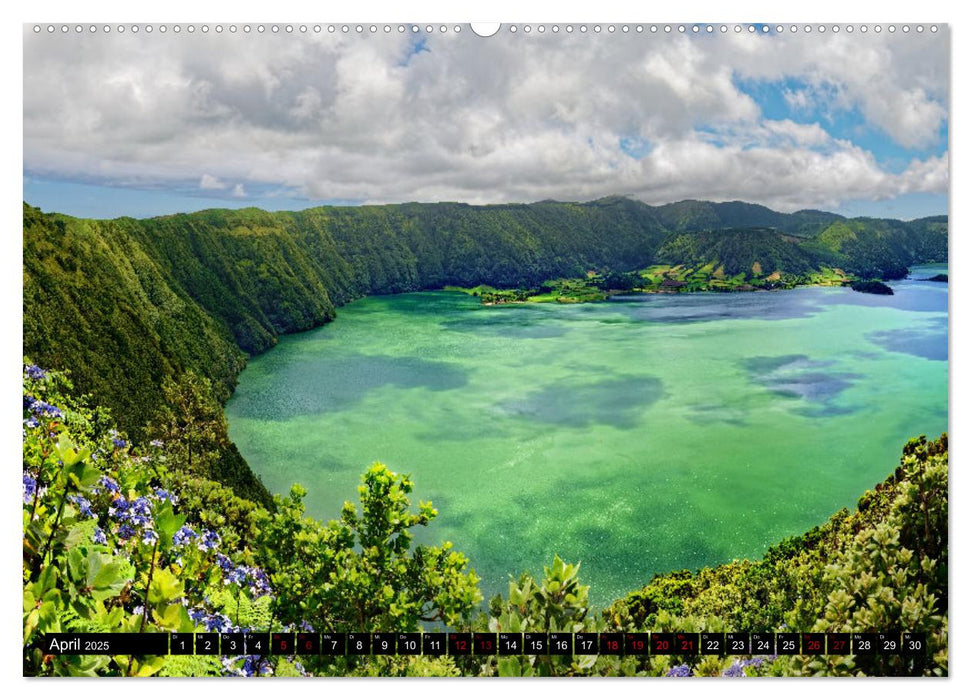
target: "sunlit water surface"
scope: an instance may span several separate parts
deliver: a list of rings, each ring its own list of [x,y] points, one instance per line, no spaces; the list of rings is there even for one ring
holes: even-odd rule
[[[448,540],[471,557],[485,595],[506,590],[509,573],[539,572],[555,555],[582,563],[581,576],[600,605],[646,583],[654,573],[757,556],[781,538],[804,531],[855,500],[894,469],[904,440],[920,433],[935,435],[947,428],[947,284],[918,280],[947,269],[929,266],[914,270],[910,279],[893,283],[895,296],[874,296],[837,288],[802,288],[781,292],[635,296],[600,304],[482,306],[478,300],[458,293],[433,292],[367,298],[340,308],[337,321],[314,331],[282,338],[277,348],[250,361],[227,408],[231,437],[272,492],[285,493],[294,481],[308,487],[307,510],[324,520],[336,517],[344,500],[356,501],[360,473],[375,460],[412,476],[416,483],[415,500],[432,500],[441,515],[418,539],[426,543]]]

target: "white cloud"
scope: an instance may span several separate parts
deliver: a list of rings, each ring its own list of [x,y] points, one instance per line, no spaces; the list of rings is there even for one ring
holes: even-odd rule
[[[205,190],[219,190],[226,189],[227,185],[217,177],[207,174],[203,174],[199,182],[199,188]]]
[[[242,197],[255,188],[287,189],[309,198],[380,202],[450,200],[478,202],[588,199],[610,194],[632,194],[654,204],[683,198],[744,199],[780,208],[835,207],[841,200],[891,197],[910,192],[946,192],[948,157],[922,156],[897,175],[881,167],[874,156],[848,141],[831,137],[825,118],[809,123],[765,118],[756,102],[738,87],[739,80],[791,80],[805,86],[782,94],[802,122],[820,105],[833,112],[853,108],[902,148],[919,148],[935,143],[947,115],[948,54],[946,35],[648,37],[643,35],[499,35],[484,41],[467,33],[427,36],[427,51],[414,53],[410,35],[312,36],[35,35],[27,31],[24,48],[24,170],[47,177],[151,186],[184,186],[188,183]],[[645,156],[634,159],[620,148],[622,138],[642,145]]]
[[[792,111],[805,112],[810,110],[814,106],[815,102],[811,95],[811,91],[804,89],[793,90],[789,88],[784,88],[783,95],[786,103]]]

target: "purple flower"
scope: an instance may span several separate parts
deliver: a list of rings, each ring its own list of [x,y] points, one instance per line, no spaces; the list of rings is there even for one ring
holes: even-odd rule
[[[33,429],[39,427],[39,422],[33,416],[23,421],[24,425],[29,428]]]
[[[753,657],[755,658],[745,659],[740,661],[740,664],[745,667],[749,666],[760,667],[763,663],[765,661],[764,657]]]
[[[273,669],[266,658],[250,655],[245,656],[224,657],[222,663],[225,672],[229,675],[247,677],[251,677],[257,675],[272,675]]]
[[[107,542],[106,536],[99,526],[95,528],[92,538],[93,541],[98,544],[106,544]]]
[[[24,503],[30,503],[35,495],[37,488],[37,482],[35,477],[25,470],[23,473],[23,497]]]
[[[272,673],[272,668],[267,660],[263,657],[245,656],[242,670],[242,675],[249,677],[256,675],[267,675]]]
[[[731,666],[722,673],[722,676],[727,677],[744,677],[745,675],[744,670],[745,664],[741,661],[736,660]]]
[[[190,527],[184,525],[177,531],[173,537],[173,546],[183,546],[199,536]]]
[[[249,573],[251,582],[250,593],[256,597],[260,597],[264,595],[270,595],[272,590],[268,576],[260,569],[256,567],[251,567]]]
[[[156,439],[154,439],[150,441],[149,445],[156,448],[160,448],[164,446],[164,443],[160,440]]]
[[[158,540],[158,536],[152,529],[148,529],[143,532],[142,539],[143,544],[147,545],[152,544]]]
[[[69,500],[76,505],[81,515],[87,518],[94,518],[95,516],[91,510],[91,505],[89,501],[80,495],[73,495],[68,498]]]
[[[202,622],[206,615],[205,611],[198,609],[193,608],[188,611],[188,615],[192,621],[198,624]]]
[[[36,365],[26,365],[24,368],[24,374],[31,379],[38,380],[44,379],[47,373]]]
[[[129,519],[129,502],[122,496],[118,496],[109,507],[108,512],[109,516],[121,522]],[[107,477],[103,477],[103,479],[107,479]]]
[[[122,448],[126,447],[126,441],[120,438],[113,438],[112,442],[116,448]]]
[[[686,664],[682,664],[671,668],[666,675],[669,677],[689,677],[693,675],[690,666]]]
[[[150,500],[144,496],[138,496],[131,504],[131,509],[134,514],[146,516],[151,516],[152,512],[152,506]]]
[[[237,676],[242,675],[238,668],[234,665],[244,657],[240,656],[237,656],[235,657],[223,657],[222,662],[223,667],[227,674]]]
[[[126,540],[134,536],[136,531],[131,526],[126,523],[121,525],[118,530],[118,535],[121,539]]]
[[[108,515],[119,522],[127,523],[135,527],[143,528],[152,526],[151,511],[151,501],[143,495],[129,502],[123,496],[118,496],[109,508]]]
[[[59,408],[43,401],[24,394],[23,401],[24,410],[28,410],[35,415],[40,417],[63,418],[63,413]]]
[[[209,632],[229,632],[233,629],[231,620],[226,615],[217,613],[215,614],[209,615],[205,618],[204,623]]]
[[[202,534],[198,547],[201,551],[213,551],[217,548],[221,541],[218,534],[209,530],[205,530]]]
[[[177,499],[169,492],[159,487],[155,487],[153,491],[154,493],[154,497],[159,500],[163,500],[171,502],[174,506],[177,502]]]
[[[98,483],[110,492],[117,493],[120,491],[119,485],[114,480],[107,476],[102,476]]]
[[[228,571],[224,580],[224,585],[244,585],[247,579],[247,571],[246,567],[240,566]]]

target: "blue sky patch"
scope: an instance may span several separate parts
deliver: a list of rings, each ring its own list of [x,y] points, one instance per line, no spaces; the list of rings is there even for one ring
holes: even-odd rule
[[[632,158],[639,160],[649,154],[653,148],[650,142],[639,137],[634,136],[632,137],[624,137],[619,140],[619,147],[624,153]]]
[[[423,52],[431,52],[431,50],[428,46],[428,37],[421,37],[411,42],[407,53],[403,60],[399,64],[399,66],[406,66],[410,64],[414,57]]]
[[[868,123],[857,105],[847,108],[836,104],[839,87],[829,84],[815,85],[797,78],[787,78],[779,81],[736,79],[735,84],[739,90],[753,99],[760,108],[764,117],[771,120],[790,120],[799,124],[818,124],[833,138],[848,141],[871,154],[883,170],[894,173],[902,173],[913,160],[942,155],[947,151],[948,139],[947,122],[942,125],[935,143],[925,148],[909,148],[899,145],[887,134],[877,127]]]

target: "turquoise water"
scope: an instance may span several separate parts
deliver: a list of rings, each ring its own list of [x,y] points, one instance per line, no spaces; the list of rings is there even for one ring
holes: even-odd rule
[[[947,428],[947,284],[910,279],[893,283],[895,296],[881,297],[838,288],[800,288],[784,292],[639,296],[586,305],[515,305],[488,307],[461,293],[434,292],[367,298],[342,307],[336,321],[318,330],[282,338],[277,348],[251,360],[227,409],[231,437],[271,491],[284,494],[294,481],[308,487],[307,510],[323,519],[335,518],[344,500],[356,500],[360,473],[376,460],[416,480],[415,500],[432,500],[441,515],[418,539],[427,542],[449,541],[470,556],[485,595],[507,590],[508,574],[541,573],[556,553],[568,561],[582,561],[581,578],[601,605],[647,582],[653,573],[755,557],[783,537],[804,531],[855,500],[894,468],[906,438],[921,433],[936,435]],[[915,269],[912,278],[928,277],[944,268]]]

